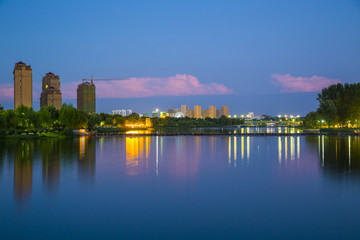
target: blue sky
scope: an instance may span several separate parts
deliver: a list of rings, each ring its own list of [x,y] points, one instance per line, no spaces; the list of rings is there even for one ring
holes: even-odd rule
[[[111,90],[119,90],[107,95],[108,89],[100,84],[98,90],[97,112],[108,112],[112,109],[131,108],[138,112],[183,104],[196,105],[229,105],[231,113],[244,113],[251,111],[260,114],[279,114],[287,112],[294,114],[305,114],[317,107],[316,96],[320,88],[334,82],[358,82],[360,78],[360,0],[338,1],[329,0],[275,1],[96,1],[0,1],[0,85],[1,90],[0,103],[7,108],[13,107],[12,98],[4,93],[11,91],[13,80],[12,72],[15,62],[22,61],[33,66],[34,109],[38,109],[41,81],[46,72],[50,71],[60,76],[65,102],[76,103],[71,92],[76,93],[76,83],[92,74],[97,78],[133,78],[129,83],[108,85]],[[196,78],[200,85],[192,91],[168,91],[176,75],[191,76]],[[206,95],[212,83],[222,86],[225,90]],[[147,95],[136,91],[133,83],[138,83],[140,88],[152,88]],[[192,86],[185,77],[184,83],[187,90]],[[168,87],[161,90],[163,85]]]

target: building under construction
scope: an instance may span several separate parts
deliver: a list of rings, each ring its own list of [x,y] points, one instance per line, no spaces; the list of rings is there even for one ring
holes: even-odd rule
[[[92,81],[88,82],[89,81],[85,81],[78,85],[77,92],[77,109],[89,113],[95,113],[96,109],[96,107],[95,86]]]
[[[62,104],[62,97],[60,89],[60,82],[59,77],[54,74],[50,72],[43,77],[42,82],[42,91],[40,99],[40,107],[49,106],[53,106],[57,109],[60,109]]]

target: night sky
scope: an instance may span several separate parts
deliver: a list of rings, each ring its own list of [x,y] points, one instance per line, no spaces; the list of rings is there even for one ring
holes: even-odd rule
[[[109,112],[113,109],[131,108],[137,112],[151,111],[158,106],[162,110],[183,104],[194,105],[200,104],[205,108],[210,105],[229,105],[231,114],[254,112],[258,114],[305,114],[317,108],[316,96],[322,88],[338,82],[360,82],[360,0],[328,0],[270,1],[266,0],[226,1],[185,1],[136,1],[50,1],[0,0],[0,102],[6,109],[13,108],[13,69],[16,62],[21,61],[31,65],[33,70],[33,107],[38,110],[42,77],[49,71],[60,76],[63,101],[72,103],[76,106],[76,87],[83,78],[90,78],[91,74],[96,78],[131,78],[126,81],[97,82],[97,112]]]

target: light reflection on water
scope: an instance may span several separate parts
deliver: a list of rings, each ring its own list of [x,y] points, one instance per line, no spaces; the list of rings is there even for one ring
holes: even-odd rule
[[[360,177],[360,139],[356,137],[304,136],[255,137],[251,136],[179,136],[173,137],[151,136],[127,136],[125,137],[82,137],[72,140],[45,139],[30,141],[8,141],[0,145],[0,190],[3,194],[0,203],[6,209],[10,209],[14,206],[29,204],[28,210],[34,207],[43,215],[50,214],[42,211],[38,204],[47,204],[46,195],[52,195],[60,201],[66,201],[70,207],[78,200],[91,202],[93,197],[97,202],[92,203],[94,208],[102,208],[107,204],[112,210],[121,208],[124,213],[142,216],[141,210],[149,214],[150,208],[140,207],[139,212],[134,208],[127,210],[109,199],[115,198],[125,206],[137,201],[144,193],[150,201],[150,207],[156,199],[164,204],[175,204],[180,210],[171,213],[181,215],[185,208],[191,208],[194,216],[198,217],[209,209],[191,205],[185,199],[192,198],[191,204],[202,202],[209,207],[217,206],[225,217],[221,220],[231,225],[226,219],[236,219],[242,217],[252,218],[247,208],[255,212],[271,212],[273,207],[279,211],[274,213],[282,226],[289,222],[288,212],[281,212],[278,198],[274,197],[273,192],[285,199],[296,195],[299,199],[293,198],[288,202],[280,201],[298,214],[305,212],[312,213],[315,220],[324,220],[328,216],[323,212],[315,214],[309,206],[320,201],[329,212],[331,202],[324,201],[324,196],[338,196],[338,190],[334,193],[334,186],[345,185],[346,189],[341,198],[348,203],[348,208],[342,205],[342,211],[349,211],[341,218],[354,220],[358,217],[352,214],[360,210],[353,201],[359,197]],[[239,209],[242,214],[234,215],[224,205],[230,204],[235,212]],[[292,219],[294,223],[301,225],[307,218],[305,213],[304,218]],[[0,221],[0,231],[7,233],[6,222]],[[4,219],[13,217],[13,213],[9,210],[3,212]],[[212,225],[211,216],[201,220],[208,225]],[[159,217],[169,216],[159,208]],[[31,221],[37,222],[37,214],[30,216]],[[163,221],[164,227],[171,227],[170,222]],[[262,194],[266,195],[268,204],[264,204]],[[248,228],[255,227],[245,222],[241,222]],[[234,232],[236,237],[242,235],[231,227]],[[252,196],[252,201],[245,200],[245,196]],[[297,207],[291,204],[299,200]],[[154,191],[153,195],[149,193],[149,189]],[[333,187],[327,188],[324,183]],[[91,186],[89,191],[86,186]],[[30,231],[30,235],[36,234]]]
[[[262,140],[267,139],[262,137],[240,136],[223,136],[219,137],[211,136],[204,137],[198,136],[161,137],[157,136],[135,137],[123,137],[118,137],[117,145],[125,144],[125,160],[126,174],[132,176],[142,174],[149,174],[149,168],[153,162],[150,157],[154,156],[155,162],[155,175],[159,175],[165,152],[165,162],[175,169],[166,169],[165,171],[174,172],[178,175],[186,176],[188,171],[192,171],[192,174],[197,174],[186,166],[199,162],[204,150],[221,160],[221,149],[225,143],[227,151],[228,166],[233,167],[242,166],[246,155],[246,164],[252,163],[251,153],[255,154],[254,146],[260,148],[259,144],[252,146],[251,142],[256,142],[257,138]],[[62,165],[67,165],[66,161],[60,161],[66,156],[71,158],[72,166],[77,166],[79,179],[92,184],[95,180],[96,170],[96,151],[98,147],[102,153],[105,145],[111,142],[111,138],[94,138],[83,136],[76,140],[69,142],[53,139],[49,140],[21,141],[17,143],[7,143],[2,147],[3,152],[11,152],[3,155],[0,167],[3,172],[4,159],[10,163],[12,159],[5,159],[9,156],[13,156],[14,195],[15,199],[21,201],[29,199],[31,195],[34,170],[33,166],[34,158],[41,159],[43,188],[49,191],[59,188],[60,177]],[[308,137],[280,136],[267,138],[278,141],[269,147],[277,146],[277,161],[280,166],[288,161],[301,160],[301,148],[305,144],[307,155],[318,156],[322,168],[337,162],[336,166],[344,166],[344,160],[350,173],[352,167],[356,168],[357,173],[360,149],[359,137],[335,137],[326,136]],[[317,153],[310,153],[308,145],[313,146],[316,142]],[[201,149],[204,139],[207,147]],[[78,144],[77,152],[73,145]],[[353,159],[356,159],[356,164],[352,164]],[[123,148],[115,146],[114,150]],[[38,152],[34,153],[34,149],[41,150]],[[118,161],[121,161],[121,152]],[[240,166],[237,160],[241,159]],[[77,154],[77,160],[74,159]]]

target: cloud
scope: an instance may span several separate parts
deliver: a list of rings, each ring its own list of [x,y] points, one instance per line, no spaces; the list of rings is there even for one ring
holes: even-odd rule
[[[274,85],[282,87],[281,88],[280,92],[313,92],[322,90],[323,88],[328,86],[334,84],[340,83],[341,81],[337,79],[331,79],[324,77],[317,76],[315,75],[311,77],[298,77],[292,76],[289,74],[271,74],[271,78]]]
[[[0,99],[3,100],[9,99],[13,99],[14,93],[14,91],[13,84],[0,84]]]
[[[99,81],[95,82],[96,88],[96,95],[100,98],[136,98],[158,96],[178,96],[201,95],[235,94],[233,90],[221,84],[214,83],[206,84],[201,84],[197,78],[191,75],[183,74],[179,74],[175,76],[164,78],[131,78],[127,80],[119,81]],[[76,98],[76,90],[78,83],[66,83],[62,85],[63,99],[71,99]]]

